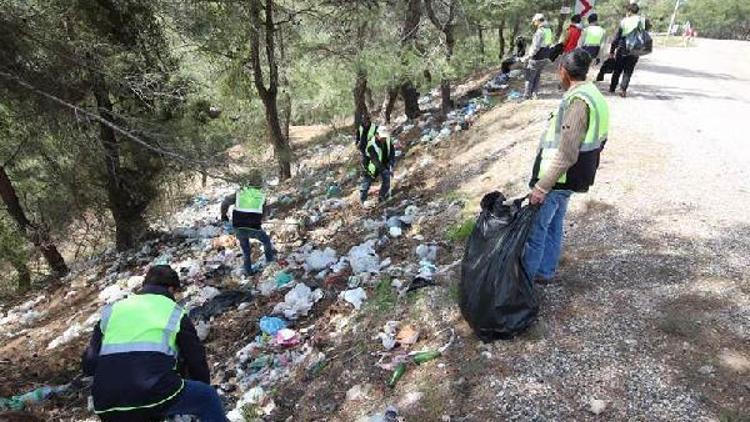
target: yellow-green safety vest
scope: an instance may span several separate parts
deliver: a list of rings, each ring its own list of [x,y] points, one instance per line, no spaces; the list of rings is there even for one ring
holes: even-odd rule
[[[139,294],[116,302],[104,308],[100,321],[100,328],[103,336],[99,356],[103,356],[135,352],[154,352],[173,357],[177,363],[178,349],[176,339],[180,329],[181,320],[185,313],[182,307],[169,298],[159,294]],[[99,414],[114,411],[126,411],[157,406],[175,397],[184,388],[184,380],[178,389],[167,397],[146,405],[131,407],[120,407],[95,411]]]
[[[553,43],[553,35],[552,30],[547,26],[545,26],[540,29],[543,31],[543,38],[541,47],[550,47]]]
[[[384,151],[378,144],[376,139],[372,138],[368,143],[365,151],[367,152],[372,146],[376,152],[379,160],[382,164]],[[370,158],[367,168],[368,173],[372,176],[376,174],[377,167]],[[392,147],[390,138],[385,138],[385,153],[390,156],[390,150]]]
[[[583,32],[583,46],[599,46],[601,45],[605,35],[605,30],[600,26],[596,25],[592,25],[585,28]]]
[[[608,137],[609,113],[608,106],[604,97],[592,82],[586,82],[578,85],[565,94],[544,135],[540,143],[541,157],[537,178],[542,178],[554,159],[561,141],[562,123],[564,115],[574,98],[582,100],[588,105],[589,113],[589,120],[588,129],[584,137],[581,141],[580,154],[600,149]],[[567,181],[567,174],[563,174],[557,182],[564,185]]]
[[[374,124],[371,124],[367,134],[367,139],[368,143],[374,137],[377,132],[378,126]],[[363,132],[364,128],[361,124],[358,129],[359,137],[361,139]]]
[[[234,210],[240,212],[262,214],[266,196],[260,188],[251,186],[240,189],[237,193]]]

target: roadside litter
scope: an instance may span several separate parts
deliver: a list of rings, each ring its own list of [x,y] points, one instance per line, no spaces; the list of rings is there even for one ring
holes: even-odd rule
[[[360,287],[350,290],[342,291],[338,296],[352,305],[355,309],[359,310],[364,302],[367,298],[367,295],[364,289]]]
[[[397,384],[401,377],[405,374],[409,364],[420,365],[435,359],[443,355],[452,344],[455,339],[455,330],[451,328],[451,336],[447,343],[437,349],[431,350],[427,350],[415,351],[407,353],[403,352],[399,352],[395,354],[381,353],[381,359],[376,365],[381,368],[392,372],[386,383],[389,387],[393,388]],[[385,357],[391,357],[390,362],[384,363],[382,362]]]
[[[282,314],[286,319],[295,320],[301,316],[306,316],[315,302],[319,301],[323,296],[323,292],[321,289],[311,290],[308,286],[303,283],[297,283],[295,287],[286,294],[284,302],[277,303],[273,311],[274,314]]]
[[[275,336],[278,331],[286,327],[287,325],[286,321],[277,317],[265,316],[260,319],[259,324],[260,328],[263,333],[271,336]]]

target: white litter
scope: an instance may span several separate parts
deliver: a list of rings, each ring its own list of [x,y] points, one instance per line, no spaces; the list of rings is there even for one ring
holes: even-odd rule
[[[106,304],[114,303],[115,302],[126,297],[130,292],[124,291],[119,285],[115,284],[105,288],[99,293],[98,298],[101,301]]]
[[[373,246],[375,242],[373,239],[357,246],[352,247],[349,252],[348,257],[352,270],[353,274],[368,273],[375,273],[379,272],[380,266],[380,259],[375,251]]]
[[[383,326],[383,331],[379,332],[376,338],[380,339],[383,346],[386,350],[390,350],[394,348],[397,342],[396,339],[396,335],[400,324],[399,321],[389,321]]]
[[[419,211],[418,207],[414,206],[415,205],[410,205],[405,209],[404,214],[400,219],[403,223],[409,225],[413,224],[417,216],[418,211]]]
[[[202,341],[206,340],[209,334],[210,328],[210,324],[206,321],[197,321],[199,322],[195,323],[195,327],[197,334],[198,338]]]
[[[437,256],[437,246],[433,245],[427,246],[429,245],[421,244],[416,249],[416,255],[422,260],[434,262]]]
[[[353,305],[355,309],[359,310],[364,301],[367,299],[367,295],[364,289],[357,287],[359,288],[343,291],[338,296],[343,299],[347,302]]]
[[[325,269],[331,266],[337,262],[337,256],[336,251],[329,247],[324,250],[315,249],[305,258],[305,269],[308,271],[316,271]]]
[[[321,289],[317,289],[313,292],[306,284],[300,283],[286,294],[284,302],[276,304],[273,311],[274,314],[283,314],[285,318],[292,320],[296,319],[300,316],[305,316],[312,307],[314,303],[318,301],[323,297],[323,293]]]
[[[400,237],[402,234],[402,229],[399,227],[390,227],[389,232],[390,236],[394,238]]]

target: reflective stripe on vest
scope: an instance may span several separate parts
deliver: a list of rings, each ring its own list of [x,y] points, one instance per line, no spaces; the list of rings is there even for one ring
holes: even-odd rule
[[[591,25],[584,29],[583,40],[583,46],[600,46],[604,38],[605,30],[601,27],[597,25]]]
[[[173,301],[165,296],[153,294],[140,294],[117,302],[105,308],[102,314],[100,327],[103,335],[102,345],[100,351],[100,356],[134,352],[156,352],[171,356],[177,356],[176,338],[179,331],[181,319],[185,311]]]
[[[552,163],[554,157],[561,142],[561,136],[563,116],[573,99],[581,99],[588,105],[589,115],[588,129],[581,143],[580,152],[587,152],[599,149],[606,140],[608,135],[609,114],[607,102],[592,82],[586,82],[578,85],[564,96],[541,141],[542,157],[537,177],[541,178]],[[557,183],[565,183],[567,179],[567,174],[563,174]]]
[[[552,45],[553,41],[553,36],[552,32],[550,28],[546,26],[545,26],[540,29],[544,32],[543,33],[542,43],[541,47],[549,47]]]
[[[378,159],[382,164],[383,160],[383,150],[374,138],[367,143],[367,149],[373,147],[376,152]],[[370,175],[374,176],[378,167],[370,159],[368,164],[367,169]],[[387,156],[391,155],[390,154],[390,148],[392,148],[390,138],[385,138],[385,148],[387,152]]]
[[[634,15],[622,19],[621,24],[620,22],[620,27],[622,31],[622,36],[624,37],[628,35],[641,25],[641,19],[639,15]]]
[[[239,190],[236,194],[236,200],[234,210],[240,212],[262,214],[265,201],[266,198],[264,193],[258,187],[247,187]]]
[[[369,142],[375,135],[377,131],[378,127],[377,125],[372,125],[371,123],[369,130],[367,134],[367,141]],[[361,124],[358,129],[359,137],[361,139],[363,132],[364,128]]]

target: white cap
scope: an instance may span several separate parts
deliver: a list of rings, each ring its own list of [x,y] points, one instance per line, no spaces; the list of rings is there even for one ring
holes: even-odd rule
[[[536,22],[543,20],[544,20],[544,15],[541,13],[536,13],[533,17],[531,22],[533,23]]]

